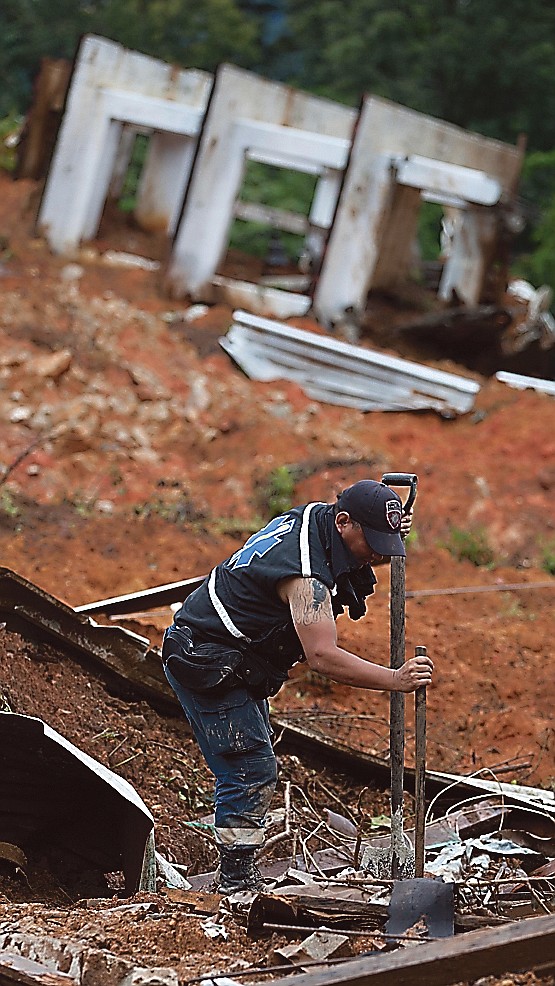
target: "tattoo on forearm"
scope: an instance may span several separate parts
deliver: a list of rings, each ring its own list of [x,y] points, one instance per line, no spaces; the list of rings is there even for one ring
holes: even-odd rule
[[[294,621],[299,624],[308,625],[327,619],[333,619],[333,614],[329,592],[323,584],[315,579],[303,579],[298,585],[291,603],[291,610]]]

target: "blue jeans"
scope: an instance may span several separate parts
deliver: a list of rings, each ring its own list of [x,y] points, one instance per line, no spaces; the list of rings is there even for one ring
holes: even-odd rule
[[[269,720],[268,700],[254,699],[244,687],[236,688],[218,697],[193,692],[178,682],[168,669],[164,668],[167,679],[178,698],[208,766],[215,777],[215,825],[217,842],[224,845],[259,846],[264,842],[264,822],[277,782],[277,764],[271,741],[273,733]]]

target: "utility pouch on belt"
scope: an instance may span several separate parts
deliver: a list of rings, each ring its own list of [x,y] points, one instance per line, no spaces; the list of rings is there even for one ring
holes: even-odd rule
[[[242,654],[242,662],[236,673],[241,677],[247,689],[257,698],[266,698],[277,693],[281,686],[288,677],[287,673],[280,670],[250,649]]]
[[[277,668],[248,647],[243,652],[220,644],[210,643],[194,643],[191,631],[188,627],[179,627],[174,624],[165,631],[162,649],[162,658],[169,671],[181,685],[197,693],[217,695],[243,685],[256,698],[265,698],[275,694],[289,675]]]
[[[216,644],[206,643],[194,645],[190,628],[172,625],[165,631],[162,649],[162,660],[171,673],[181,685],[198,693],[210,693],[216,695],[243,684],[236,672],[242,660],[242,654],[238,651],[229,649]]]

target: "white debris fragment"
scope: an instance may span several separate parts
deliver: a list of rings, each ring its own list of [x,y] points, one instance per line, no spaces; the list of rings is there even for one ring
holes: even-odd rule
[[[109,265],[141,269],[147,271],[157,271],[160,267],[160,262],[137,255],[113,250],[108,250],[102,256],[102,260]]]
[[[185,322],[192,322],[205,316],[209,311],[209,306],[204,304],[196,304],[191,306],[180,314],[181,319]]]
[[[75,263],[65,264],[60,273],[61,280],[69,282],[77,281],[84,275],[84,268],[79,264]]]
[[[203,929],[205,936],[212,939],[221,938],[227,941],[228,933],[223,923],[216,921],[213,917],[209,917],[205,921],[201,922],[201,926]]]
[[[155,856],[157,875],[161,876],[167,886],[186,890],[191,889],[191,883],[168,861],[157,851],[155,851]]]
[[[496,374],[496,379],[515,389],[521,390],[530,389],[553,396],[555,396],[555,381],[521,375],[505,371],[498,371]]]

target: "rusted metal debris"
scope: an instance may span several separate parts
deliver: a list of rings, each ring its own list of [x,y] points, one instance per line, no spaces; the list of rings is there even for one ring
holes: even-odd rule
[[[119,687],[131,688],[160,707],[175,709],[175,700],[162,672],[159,652],[151,647],[147,639],[122,627],[100,625],[90,617],[75,610],[9,569],[0,567],[0,620],[5,621],[8,628],[17,632],[27,639],[53,640],[78,660],[88,662],[100,668]]]

